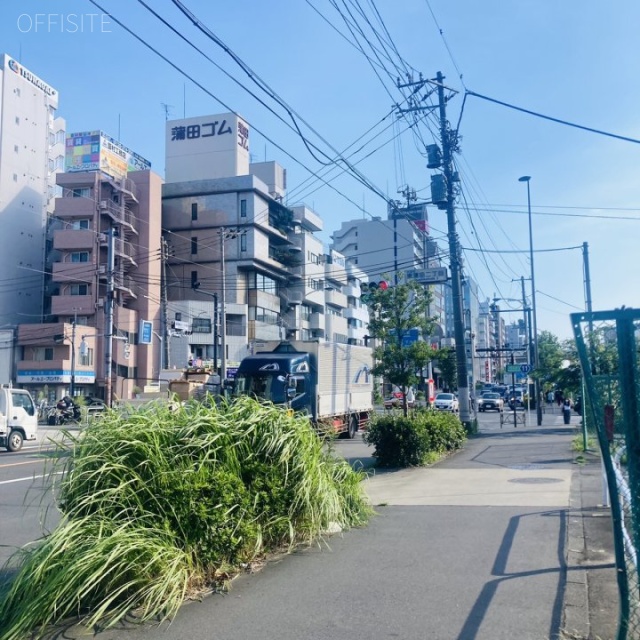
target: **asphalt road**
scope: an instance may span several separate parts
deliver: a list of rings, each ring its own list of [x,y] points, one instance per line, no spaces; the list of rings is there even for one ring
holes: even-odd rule
[[[37,442],[26,442],[20,452],[10,453],[4,449],[0,450],[0,534],[0,566],[4,566],[9,557],[20,547],[39,538],[43,532],[51,529],[59,520],[56,510],[51,508],[52,502],[50,493],[43,491],[44,477],[50,470],[47,453],[51,448],[48,437],[58,437],[59,431],[40,428]]]
[[[98,634],[101,640],[150,638],[206,640],[301,640],[369,640],[382,638],[462,640],[497,639],[542,640],[559,637],[566,572],[564,558],[571,469],[570,441],[573,433],[554,422],[542,427],[500,426],[497,414],[481,414],[481,436],[470,440],[465,449],[432,468],[377,472],[365,484],[377,514],[368,526],[330,538],[327,544],[304,549],[267,565],[260,573],[238,577],[227,595],[216,595],[184,606],[171,626],[121,629]],[[20,514],[20,489],[23,493],[29,483],[0,484],[0,489],[18,487],[11,501],[14,524],[21,526],[12,539],[26,541],[35,518],[30,506]],[[361,460],[365,467],[372,463],[370,450],[359,439],[336,443],[337,451],[350,460]],[[0,458],[0,474],[20,474],[19,468],[2,465],[31,462],[28,454]],[[67,629],[64,637],[80,638],[87,630]],[[38,461],[30,472],[38,475]]]

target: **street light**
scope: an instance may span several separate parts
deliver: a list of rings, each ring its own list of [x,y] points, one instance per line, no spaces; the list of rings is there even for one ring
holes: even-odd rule
[[[533,240],[530,190],[530,184],[531,176],[523,176],[519,178],[519,182],[525,182],[527,186],[527,194],[528,216],[530,264],[531,274],[533,333],[534,340],[533,349],[534,362],[532,363],[537,374],[539,363],[538,337],[537,326],[537,316],[536,297],[535,276],[534,263]],[[542,425],[542,408],[540,400],[539,380],[536,374],[534,378],[534,384],[536,403],[537,425]]]

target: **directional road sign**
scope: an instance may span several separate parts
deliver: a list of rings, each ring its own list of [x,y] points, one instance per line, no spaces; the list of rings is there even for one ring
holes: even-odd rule
[[[519,373],[526,374],[530,372],[532,368],[530,364],[506,364],[506,373]]]

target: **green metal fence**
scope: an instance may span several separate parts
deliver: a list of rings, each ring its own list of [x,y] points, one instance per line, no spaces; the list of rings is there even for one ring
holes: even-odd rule
[[[618,584],[620,596],[620,615],[617,640],[640,639],[640,576],[638,568],[638,553],[640,545],[640,372],[638,367],[640,342],[640,309],[623,309],[612,311],[570,314],[585,382],[587,396],[583,404],[590,413],[589,420],[595,427],[608,483],[613,528]]]

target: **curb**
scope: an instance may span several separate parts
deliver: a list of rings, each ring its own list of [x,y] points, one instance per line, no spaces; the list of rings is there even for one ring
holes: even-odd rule
[[[582,565],[586,550],[584,522],[582,515],[584,506],[582,492],[582,479],[581,466],[573,470],[570,491],[570,505],[567,521],[566,585],[563,606],[563,620],[562,627],[564,632],[569,633],[571,638],[582,638],[586,639],[590,637],[590,625],[587,574]]]

